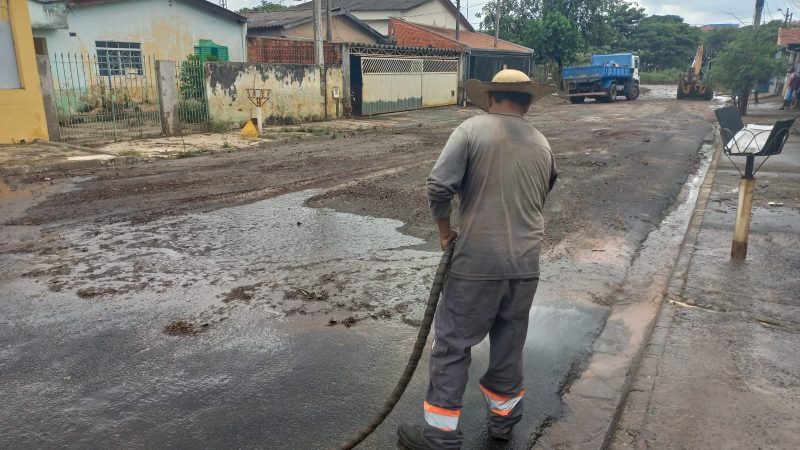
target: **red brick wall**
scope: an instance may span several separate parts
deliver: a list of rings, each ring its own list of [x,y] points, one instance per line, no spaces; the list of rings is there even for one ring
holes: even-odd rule
[[[418,27],[398,19],[392,18],[389,23],[389,38],[394,41],[395,45],[405,47],[431,47],[436,48],[461,50],[464,46],[452,40],[443,37],[423,28]]]
[[[248,62],[255,63],[311,64],[314,64],[314,43],[310,41],[301,41],[260,37],[248,37]],[[324,59],[325,64],[330,64],[337,65],[341,64],[342,53],[340,44],[330,43],[324,44]]]

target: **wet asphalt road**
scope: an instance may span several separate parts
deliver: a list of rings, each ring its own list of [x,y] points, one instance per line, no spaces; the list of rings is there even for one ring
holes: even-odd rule
[[[101,222],[73,220],[68,227],[45,226],[32,249],[0,253],[2,301],[0,309],[0,394],[5,399],[0,412],[0,446],[7,448],[75,447],[178,448],[209,447],[268,448],[328,448],[352,435],[378,409],[402,369],[416,333],[412,322],[419,317],[439,254],[419,238],[399,233],[400,221],[302,206],[318,190],[299,191],[212,211],[184,212],[143,222]],[[619,231],[590,225],[570,233],[543,257],[542,282],[532,311],[526,351],[526,416],[508,448],[528,448],[540,429],[563,413],[559,394],[580,371],[595,338],[602,330],[614,293],[639,245],[665,212],[696,163],[692,158],[666,165],[649,180],[635,182],[629,202],[614,207],[642,218]],[[419,420],[428,364],[424,359],[404,398],[384,425],[364,443],[364,448],[394,448],[397,423]],[[485,433],[483,401],[475,382],[470,382],[461,423],[468,438],[465,448],[494,448]],[[695,155],[708,127],[702,122],[659,133],[664,153]],[[611,139],[569,151],[608,161],[617,143]],[[192,336],[167,336],[161,330],[171,320],[190,320],[202,331]],[[488,360],[486,341],[474,349],[470,380],[477,380]],[[328,317],[342,320],[350,310],[359,321],[352,327],[326,326]],[[331,301],[295,295],[298,287],[331,294]],[[595,107],[575,119],[595,124],[604,113]],[[80,180],[67,178],[57,184],[59,190],[81,189]],[[22,214],[7,205],[34,200],[6,197],[6,211]],[[648,107],[644,99],[620,116]],[[555,199],[551,207],[557,210],[568,199]],[[668,112],[679,118],[682,109],[670,106]],[[620,182],[603,174],[599,182]],[[546,126],[553,117],[536,117]],[[595,208],[587,191],[587,208]],[[561,183],[571,184],[568,171]]]

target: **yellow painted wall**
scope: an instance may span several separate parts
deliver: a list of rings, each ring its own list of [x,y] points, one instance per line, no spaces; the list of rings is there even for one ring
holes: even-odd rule
[[[6,144],[24,141],[29,142],[37,138],[48,139],[46,122],[40,84],[36,62],[27,0],[9,0],[10,19],[21,84],[21,89],[0,89],[0,144]],[[1,65],[3,56],[0,56]]]

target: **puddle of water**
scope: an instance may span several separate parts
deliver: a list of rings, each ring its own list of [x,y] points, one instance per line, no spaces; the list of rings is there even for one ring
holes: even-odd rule
[[[27,199],[32,197],[32,192],[27,189],[23,189],[15,190],[10,187],[1,177],[0,179],[0,201],[14,200],[21,199]]]
[[[85,226],[63,233],[62,238],[71,245],[63,254],[38,259],[37,270],[52,277],[47,281],[52,289],[73,292],[84,298],[107,298],[151,301],[169,293],[183,299],[192,291],[194,310],[204,319],[225,315],[243,302],[253,307],[257,305],[281,315],[344,312],[358,317],[379,314],[385,318],[420,307],[426,298],[431,276],[429,269],[438,261],[439,253],[407,249],[425,242],[398,232],[403,222],[304,207],[304,202],[321,191],[307,190],[249,204],[206,213],[164,219],[141,225],[122,223],[103,226]],[[220,296],[229,300],[220,306]],[[209,308],[199,313],[198,307]]]

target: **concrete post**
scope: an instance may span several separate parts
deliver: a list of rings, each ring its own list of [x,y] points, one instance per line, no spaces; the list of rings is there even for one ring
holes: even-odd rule
[[[181,126],[179,114],[179,94],[177,88],[176,63],[172,61],[157,60],[156,63],[156,74],[162,131],[167,136],[173,136],[180,135],[181,131]]]
[[[344,115],[348,117],[352,116],[351,91],[351,71],[352,69],[350,65],[350,46],[347,44],[342,44],[342,51],[341,60],[343,82],[342,91],[342,100],[344,107]]]
[[[53,81],[48,57],[45,55],[36,55],[38,70],[43,98],[45,117],[47,125],[49,140],[53,142],[60,142],[60,132],[58,114],[55,98]]]

